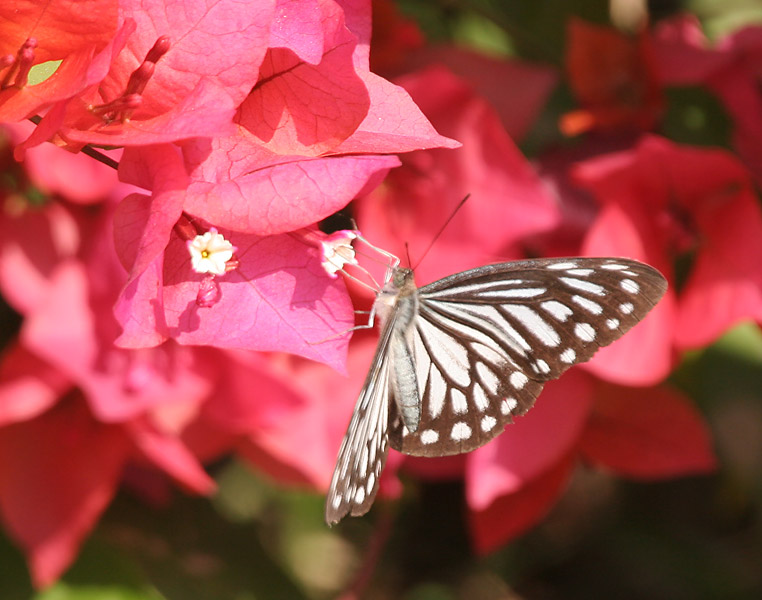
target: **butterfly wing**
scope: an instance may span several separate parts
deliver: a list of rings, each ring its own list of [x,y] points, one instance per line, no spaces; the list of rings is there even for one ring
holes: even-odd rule
[[[391,401],[390,369],[391,369],[389,348],[397,312],[395,306],[386,318],[371,366],[341,445],[326,501],[325,519],[328,524],[336,523],[348,514],[355,516],[363,515],[370,509],[378,490],[379,478],[388,454],[388,427],[389,405]]]
[[[597,350],[619,338],[646,315],[666,292],[666,281],[657,270],[636,261],[617,258],[574,258],[521,261],[485,266],[442,279],[418,290],[419,309],[412,342],[422,413],[417,431],[411,434],[404,426],[392,401],[389,405],[390,446],[408,455],[441,456],[471,451],[498,435],[514,416],[524,414],[533,404],[546,381],[557,378],[572,365],[589,360]]]

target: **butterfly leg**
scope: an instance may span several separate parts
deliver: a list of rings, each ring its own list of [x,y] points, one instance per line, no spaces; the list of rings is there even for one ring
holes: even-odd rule
[[[349,333],[359,330],[372,329],[375,323],[376,310],[375,308],[369,311],[354,311],[357,313],[364,314],[368,314],[368,320],[366,324],[358,325],[352,327],[344,330],[333,335],[314,342],[309,342],[310,345],[318,345],[343,336]]]

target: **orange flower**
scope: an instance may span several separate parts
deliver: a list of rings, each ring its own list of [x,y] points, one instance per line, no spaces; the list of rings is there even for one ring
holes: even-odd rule
[[[663,111],[664,100],[651,50],[649,33],[645,30],[633,35],[627,35],[612,28],[594,25],[573,18],[568,24],[566,62],[569,84],[582,108],[565,114],[560,119],[559,127],[565,135],[571,136],[593,130],[605,131],[620,130],[649,130],[654,126]]]

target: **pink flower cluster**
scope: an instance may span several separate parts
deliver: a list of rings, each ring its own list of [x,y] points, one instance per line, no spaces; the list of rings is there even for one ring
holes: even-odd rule
[[[235,452],[278,481],[326,491],[341,438],[375,344],[371,334],[343,335],[354,324],[353,301],[344,283],[321,266],[323,235],[316,224],[353,201],[360,230],[372,243],[399,255],[420,256],[454,205],[470,192],[471,198],[415,273],[419,284],[467,267],[526,255],[625,255],[656,265],[671,281],[669,294],[644,322],[586,366],[549,385],[535,408],[490,445],[467,456],[432,461],[391,456],[381,493],[398,495],[397,467],[422,477],[464,477],[474,546],[488,552],[537,522],[557,499],[580,459],[635,478],[659,478],[710,471],[715,463],[706,427],[688,398],[663,383],[683,350],[705,346],[742,319],[762,321],[762,220],[752,181],[762,173],[762,101],[758,86],[762,28],[745,30],[710,48],[693,22],[682,19],[645,32],[627,61],[643,64],[626,83],[657,89],[689,81],[716,93],[736,122],[735,152],[679,145],[654,133],[660,113],[653,94],[643,95],[645,118],[617,110],[621,95],[585,91],[583,76],[576,87],[581,109],[569,122],[590,135],[571,151],[545,151],[533,165],[517,148],[561,78],[553,67],[494,60],[447,48],[425,49],[410,22],[380,22],[379,65],[407,72],[392,83],[369,70],[371,1],[317,0],[208,1],[170,8],[166,0],[49,0],[11,0],[0,7],[0,117],[6,136],[1,159],[15,186],[1,187],[0,292],[23,320],[0,362],[0,522],[27,556],[34,583],[44,587],[61,576],[121,484],[156,502],[167,501],[172,481],[191,493],[209,494],[215,486],[202,464]],[[119,173],[78,151],[107,146]],[[587,25],[575,22],[574,44],[601,43]],[[353,288],[356,306],[367,300]]]

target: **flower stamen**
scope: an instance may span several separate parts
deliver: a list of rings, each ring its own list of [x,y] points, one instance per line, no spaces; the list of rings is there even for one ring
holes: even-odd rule
[[[10,67],[0,83],[0,89],[5,89],[9,87],[14,87],[21,88],[26,86],[29,73],[33,65],[35,57],[35,50],[38,44],[36,38],[28,38],[19,49],[16,56],[8,55],[0,59],[0,69]]]
[[[100,116],[107,124],[116,121],[123,123],[128,121],[134,113],[142,104],[142,94],[147,84],[153,75],[158,61],[170,49],[170,42],[168,36],[160,36],[148,53],[144,61],[131,75],[121,96],[110,102],[99,105],[90,106],[89,110],[94,114]]]

